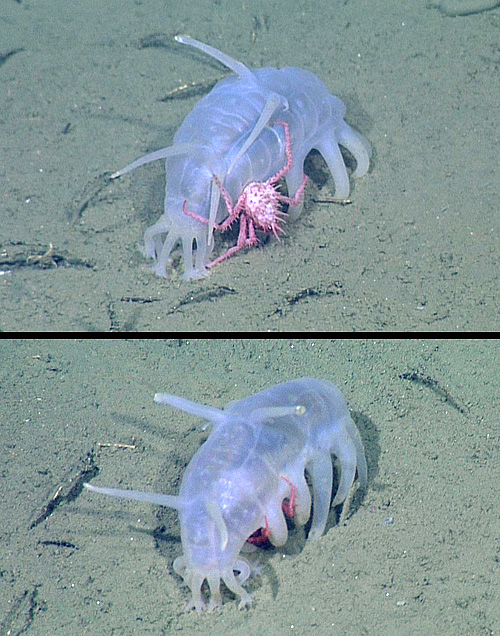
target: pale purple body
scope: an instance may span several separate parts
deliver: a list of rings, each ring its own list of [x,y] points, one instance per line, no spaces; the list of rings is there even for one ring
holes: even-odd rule
[[[345,106],[341,100],[330,94],[324,84],[311,72],[292,67],[251,70],[218,50],[186,36],[176,36],[177,41],[193,46],[218,59],[237,74],[219,82],[207,96],[200,100],[176,133],[173,146],[148,154],[111,176],[117,177],[141,165],[160,158],[166,158],[166,186],[164,212],[158,221],[145,231],[143,253],[155,261],[153,269],[159,276],[166,277],[171,253],[180,242],[184,261],[184,278],[200,278],[210,273],[206,267],[213,247],[213,227],[229,215],[214,179],[215,173],[235,202],[249,182],[262,182],[279,172],[286,163],[284,130],[274,122],[281,120],[289,125],[292,141],[293,165],[286,177],[289,196],[294,197],[303,180],[303,166],[305,158],[312,149],[317,149],[327,162],[335,184],[335,200],[347,199],[350,190],[349,179],[339,146],[347,147],[358,164],[352,176],[362,176],[368,171],[371,150],[368,141],[344,121]],[[191,212],[210,220],[209,226],[185,215],[184,202]],[[299,206],[289,211],[291,219],[296,218],[301,211]]]
[[[292,483],[296,493],[293,515],[296,524],[304,525],[310,517],[311,495],[305,479],[305,469],[309,473],[312,485],[314,509],[308,540],[317,540],[322,534],[326,525],[332,494],[332,453],[336,456],[340,467],[340,481],[332,506],[338,505],[344,501],[353,483],[356,471],[363,486],[367,480],[367,470],[362,441],[340,390],[330,382],[309,378],[303,378],[275,386],[244,399],[230,404],[223,410],[207,407],[167,394],[157,394],[154,401],[171,405],[208,420],[214,427],[213,432],[193,457],[186,470],[178,496],[86,486],[91,490],[105,494],[135,499],[178,508],[180,519],[183,554],[174,561],[174,570],[183,577],[192,594],[188,607],[202,611],[207,606],[201,591],[203,581],[207,580],[211,595],[209,610],[221,604],[220,580],[240,598],[240,607],[250,604],[252,599],[242,585],[249,574],[249,566],[240,553],[248,538],[260,528],[268,527],[272,544],[283,545],[287,540],[287,526],[282,508],[283,500],[292,496]]]

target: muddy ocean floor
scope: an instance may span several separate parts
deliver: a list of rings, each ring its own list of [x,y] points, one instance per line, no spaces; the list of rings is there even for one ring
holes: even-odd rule
[[[1,431],[0,516],[0,636],[45,636],[167,634],[230,636],[285,636],[292,633],[340,636],[389,635],[492,636],[500,625],[498,598],[498,486],[499,340],[263,340],[4,340],[0,342]],[[102,497],[82,490],[82,482],[176,494],[188,462],[207,436],[197,418],[153,403],[154,392],[169,392],[219,407],[280,382],[304,376],[333,380],[345,394],[365,446],[369,472],[368,488],[357,492],[343,521],[339,523],[340,508],[331,511],[325,534],[315,544],[305,542],[306,533],[290,525],[290,541],[282,548],[256,552],[252,557],[254,575],[247,585],[256,599],[253,607],[241,613],[232,594],[224,590],[222,611],[211,614],[184,613],[188,592],[172,569],[172,561],[182,552],[176,513],[159,507]]]
[[[457,7],[474,5],[474,0],[414,1],[281,2],[277,0],[246,3],[235,0],[143,0],[85,0],[73,3],[4,0],[2,7],[0,65],[1,158],[0,237],[0,329],[7,331],[228,331],[499,331],[498,83],[500,8],[457,15]],[[280,242],[268,241],[223,263],[205,280],[183,282],[181,261],[174,259],[168,282],[153,275],[137,246],[163,210],[164,168],[160,161],[110,183],[109,175],[145,153],[169,145],[184,118],[224,70],[218,63],[172,40],[181,31],[222,50],[253,68],[295,66],[313,71],[347,106],[346,120],[368,138],[374,149],[370,173],[352,184],[349,205],[332,203],[333,182],[321,157],[313,152],[305,163],[309,180],[302,217],[285,225],[286,234]],[[236,230],[217,237],[216,256],[236,243]],[[193,82],[195,90],[175,92]]]

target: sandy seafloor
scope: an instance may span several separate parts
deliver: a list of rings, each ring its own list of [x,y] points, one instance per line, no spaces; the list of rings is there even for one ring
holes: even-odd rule
[[[82,0],[78,2],[4,0],[1,13],[0,134],[0,329],[7,331],[253,331],[495,331],[499,329],[500,304],[498,298],[499,199],[498,154],[500,8],[467,16],[447,17],[428,0],[293,1]],[[230,259],[202,281],[181,281],[182,265],[175,262],[169,282],[154,276],[137,247],[146,228],[158,219],[163,210],[164,162],[154,163],[107,185],[101,176],[121,168],[142,154],[171,144],[174,133],[201,96],[160,102],[172,88],[221,76],[222,66],[172,39],[180,31],[219,48],[251,67],[296,66],[313,71],[347,105],[347,121],[369,139],[374,150],[371,172],[353,184],[350,206],[322,202],[332,195],[333,181],[318,154],[305,165],[310,178],[302,217],[286,226],[286,236],[279,244],[272,241]],[[218,236],[217,254],[236,242],[234,235]]]
[[[499,524],[499,340],[314,340],[55,340],[0,341],[1,377],[0,636],[81,636],[85,635],[282,636],[296,635],[369,636],[494,636],[500,632],[498,528]],[[154,392],[170,392],[217,407],[278,383],[303,376],[333,379],[344,392],[365,445],[370,481],[365,492],[358,491],[344,525],[335,525],[339,509],[331,512],[324,536],[314,544],[305,544],[303,533],[293,531],[286,547],[255,554],[255,576],[247,583],[256,600],[249,611],[239,611],[232,595],[225,591],[222,611],[211,614],[184,613],[189,593],[172,570],[172,560],[182,552],[176,513],[154,506],[102,497],[81,491],[81,471],[89,467],[86,457],[93,457],[97,484],[177,494],[185,467],[206,436],[198,419],[153,403]],[[53,497],[58,503],[47,518],[34,524]],[[136,446],[113,449],[103,443]]]

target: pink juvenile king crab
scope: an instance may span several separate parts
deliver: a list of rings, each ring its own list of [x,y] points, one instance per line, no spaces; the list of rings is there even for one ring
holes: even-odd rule
[[[285,149],[287,162],[283,168],[265,182],[251,182],[244,188],[235,205],[218,177],[214,174],[214,179],[220,189],[226,203],[229,215],[221,224],[215,224],[215,229],[225,232],[239,217],[240,223],[237,244],[206,266],[210,268],[220,263],[244,248],[253,246],[258,243],[256,229],[265,233],[272,233],[279,241],[279,234],[285,232],[281,226],[285,213],[281,211],[280,206],[283,202],[296,207],[300,202],[308,179],[305,175],[302,183],[293,198],[282,195],[278,190],[276,184],[287,175],[293,164],[293,158],[291,146],[291,138],[288,124],[282,121],[277,121],[283,126],[285,133],[286,145]],[[208,225],[210,220],[189,211],[184,201],[184,213],[198,221]]]

